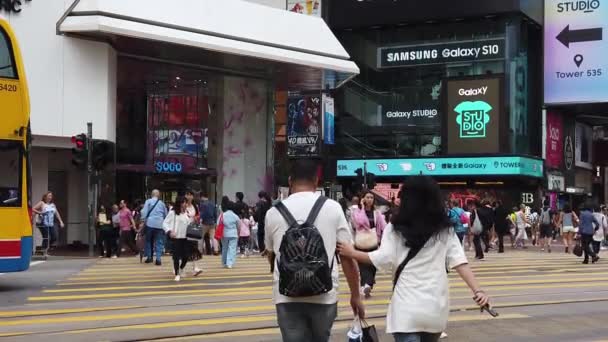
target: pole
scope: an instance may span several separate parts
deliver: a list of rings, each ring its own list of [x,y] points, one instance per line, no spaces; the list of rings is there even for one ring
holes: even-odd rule
[[[364,166],[363,171],[364,182],[363,186],[364,190],[366,190],[368,189],[367,172],[367,162],[364,162]]]
[[[92,158],[92,138],[93,134],[92,129],[92,123],[88,121],[87,126],[87,189],[88,201],[87,199],[88,207],[88,235],[89,257],[94,257],[94,239],[95,235],[94,218],[93,219],[94,211],[94,189],[92,183],[92,175],[93,171]]]

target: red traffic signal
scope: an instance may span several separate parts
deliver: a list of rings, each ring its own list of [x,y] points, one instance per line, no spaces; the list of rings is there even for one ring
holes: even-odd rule
[[[82,167],[86,166],[87,158],[88,160],[87,141],[87,135],[83,133],[72,137],[71,140],[72,144],[74,144],[74,148],[72,148],[72,163],[78,167]]]

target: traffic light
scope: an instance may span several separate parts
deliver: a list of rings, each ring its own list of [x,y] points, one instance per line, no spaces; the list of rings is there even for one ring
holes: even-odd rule
[[[88,155],[87,147],[88,147],[87,135],[83,133],[72,137],[71,141],[74,147],[72,149],[72,162],[75,166],[80,167],[86,167]]]
[[[112,162],[113,158],[113,148],[111,143],[107,141],[99,140],[94,140],[92,146],[93,144],[92,151],[92,164],[94,169],[99,171],[103,171],[108,163]]]

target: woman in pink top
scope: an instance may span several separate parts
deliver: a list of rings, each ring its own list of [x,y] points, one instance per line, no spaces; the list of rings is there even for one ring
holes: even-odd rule
[[[355,248],[360,251],[365,252],[371,252],[378,249],[386,223],[384,215],[379,210],[375,209],[375,196],[371,191],[367,191],[362,194],[361,207],[352,210],[351,217],[353,232],[355,240]],[[361,291],[367,298],[371,297],[371,292],[375,283],[376,268],[370,264],[359,263],[361,283]]]
[[[251,222],[244,212],[240,214],[239,231],[239,245],[240,249],[241,257],[249,256],[249,251],[251,231]]]
[[[120,209],[118,213],[119,219],[119,248],[117,248],[117,256],[119,257],[122,251],[125,251],[125,246],[127,247],[135,254],[139,253],[134,240],[135,236],[133,230],[135,224],[132,213],[124,200],[121,200],[119,204]]]

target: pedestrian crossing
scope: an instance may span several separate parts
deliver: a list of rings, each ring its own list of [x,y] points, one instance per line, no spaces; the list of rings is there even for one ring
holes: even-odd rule
[[[271,295],[272,279],[267,261],[259,256],[239,259],[233,269],[223,269],[217,256],[203,259],[204,271],[198,278],[187,275],[179,282],[174,282],[169,257],[165,258],[163,266],[139,264],[139,258],[104,259],[48,288],[30,296],[26,305],[4,308],[0,312],[0,340],[21,341],[100,341],[141,340],[190,341],[280,341]],[[558,305],[580,305],[587,303],[608,302],[608,261],[592,265],[580,265],[581,259],[565,253],[550,254],[529,250],[525,251],[508,251],[504,254],[489,253],[485,261],[472,261],[471,265],[483,287],[492,298],[493,305],[501,314],[496,320],[516,322],[530,318],[530,307],[554,307]],[[450,273],[450,325],[471,324],[492,319],[488,314],[481,314],[471,299],[471,292],[455,273]],[[376,325],[379,331],[383,330],[386,310],[392,290],[392,274],[379,272],[372,297],[365,302],[370,324]],[[336,341],[341,341],[352,319],[346,282],[342,280],[337,322],[334,327]]]

